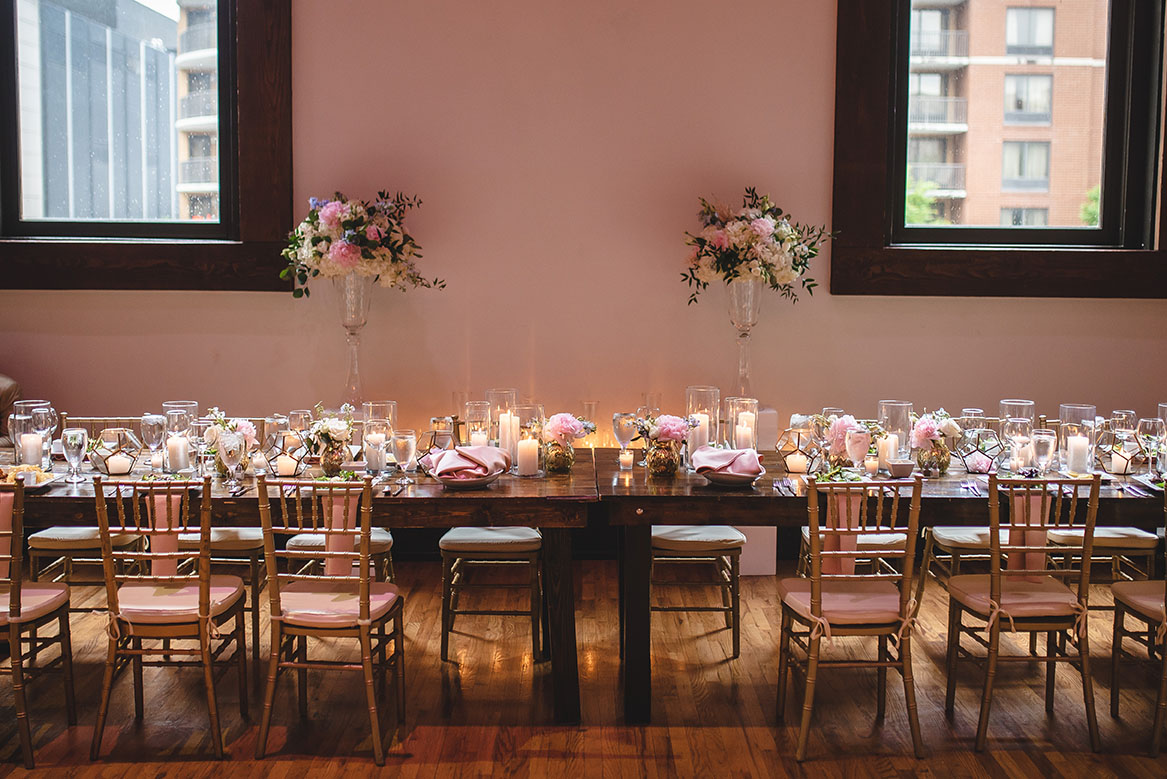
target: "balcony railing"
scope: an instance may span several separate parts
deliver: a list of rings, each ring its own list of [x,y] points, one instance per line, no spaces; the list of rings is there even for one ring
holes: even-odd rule
[[[962,163],[908,163],[908,178],[917,182],[929,184],[929,189],[949,191],[965,189],[965,170],[966,166]]]
[[[205,22],[188,26],[180,37],[179,46],[179,53],[209,49],[217,49],[218,26],[216,22]]]
[[[938,31],[912,31],[910,38],[910,54],[914,57],[968,57],[968,33],[964,30],[940,30]]]
[[[194,117],[209,116],[218,116],[218,96],[217,91],[208,90],[187,94],[181,98],[179,108],[179,115],[182,119]]]
[[[911,96],[909,102],[909,124],[967,124],[967,98],[958,97]]]
[[[182,160],[179,172],[179,184],[188,184],[218,183],[219,169],[217,156],[199,157]]]

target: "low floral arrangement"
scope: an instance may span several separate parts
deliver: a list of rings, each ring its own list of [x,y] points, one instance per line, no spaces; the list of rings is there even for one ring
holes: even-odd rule
[[[951,452],[944,441],[945,437],[955,437],[963,434],[960,425],[942,408],[934,412],[925,412],[918,416],[913,415],[913,425],[910,435],[910,446],[917,451],[916,457],[917,462],[924,476],[929,477],[935,472],[942,476],[947,472],[951,458]]]
[[[293,296],[299,298],[310,294],[308,283],[314,277],[342,277],[351,273],[375,278],[381,286],[404,290],[410,287],[445,288],[444,280],[424,278],[417,270],[415,260],[421,257],[420,247],[404,227],[407,211],[422,205],[419,198],[398,193],[393,195],[381,190],[374,201],[350,200],[338,192],[330,199],[309,198],[309,215],[289,234],[288,247],[281,253],[289,265],[280,272],[281,279],[293,280]]]
[[[304,435],[303,440],[308,453],[319,455],[321,468],[325,476],[331,477],[339,474],[343,463],[349,459],[348,443],[353,439],[353,419],[354,407],[347,403],[341,406],[339,412],[340,416],[325,416],[325,411],[322,403],[317,403],[314,409],[316,419]]]
[[[754,187],[747,187],[741,207],[735,212],[701,198],[702,207],[699,214],[703,227],[698,234],[687,233],[686,245],[693,247],[688,260],[689,268],[681,275],[691,291],[688,303],[693,304],[712,281],[720,279],[728,283],[739,278],[759,278],[792,302],[797,302],[796,281],[809,294],[813,294],[814,280],[805,275],[823,243],[832,237],[825,228],[803,225],[793,221],[765,195],[759,195]]]
[[[242,438],[244,445],[244,450],[240,465],[245,473],[250,464],[250,459],[248,455],[258,444],[257,433],[255,426],[250,420],[243,418],[229,418],[217,407],[212,407],[206,412],[211,422],[204,433],[203,438],[207,454],[213,458],[216,470],[221,476],[227,476],[227,469],[218,456],[218,446],[221,436],[226,433],[238,433]]]
[[[825,430],[826,443],[830,458],[837,463],[847,459],[846,441],[847,433],[854,430],[867,430],[871,436],[870,453],[878,453],[876,441],[886,435],[886,431],[876,422],[872,420],[857,420],[851,415],[831,415],[827,418],[820,414],[812,417],[815,423]]]
[[[672,415],[663,414],[656,417],[639,418],[634,422],[639,434],[638,438],[650,442],[659,442],[678,443],[684,440],[689,430],[698,427],[698,421],[692,417],[683,418]]]
[[[594,433],[596,429],[594,422],[566,413],[558,413],[551,416],[543,426],[545,468],[550,473],[565,473],[571,470],[575,458],[572,441]]]

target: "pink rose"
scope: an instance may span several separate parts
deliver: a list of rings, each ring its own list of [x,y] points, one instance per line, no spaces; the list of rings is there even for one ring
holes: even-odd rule
[[[930,445],[931,441],[937,440],[941,437],[937,423],[932,417],[921,417],[917,422],[911,432],[910,441],[912,448],[919,449]]]
[[[371,224],[366,230],[365,234],[367,239],[378,243],[382,238],[384,234],[380,227]]]
[[[235,426],[236,432],[243,436],[249,447],[254,447],[257,443],[257,433],[255,425],[249,420],[242,418],[237,418],[232,421]]]
[[[328,228],[334,230],[338,229],[346,208],[345,204],[339,201],[331,201],[322,208],[319,215],[320,221]]]
[[[566,446],[572,439],[579,438],[584,431],[583,424],[573,415],[566,413],[558,413],[549,418],[544,428],[545,439],[555,441]]]
[[[352,270],[358,265],[361,257],[361,253],[360,248],[353,244],[346,241],[333,241],[328,252],[329,259],[339,267],[346,270]]]
[[[718,230],[713,233],[712,242],[715,248],[723,250],[729,247],[729,240],[724,230]]]
[[[752,231],[757,235],[764,238],[772,235],[775,229],[775,221],[769,217],[761,217],[751,221],[750,226]]]
[[[846,436],[848,431],[856,430],[861,427],[852,415],[844,415],[835,419],[830,425],[827,432],[827,437],[830,447],[830,455],[842,455],[846,453]]]
[[[685,419],[671,415],[661,415],[655,420],[658,431],[657,440],[664,441],[682,441],[690,428],[688,423]]]

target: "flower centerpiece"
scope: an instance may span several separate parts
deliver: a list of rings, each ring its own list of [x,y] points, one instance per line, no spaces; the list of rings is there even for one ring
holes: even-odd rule
[[[828,417],[818,414],[811,417],[815,426],[824,431],[825,443],[827,451],[826,461],[829,468],[845,467],[852,463],[847,451],[847,433],[851,431],[866,430],[871,436],[871,442],[868,449],[869,453],[878,454],[878,439],[886,436],[886,432],[875,420],[858,420],[850,414],[838,415],[833,414]]]
[[[594,422],[566,413],[556,413],[549,418],[543,428],[545,464],[546,471],[550,473],[565,473],[571,470],[575,459],[573,441],[595,432],[596,426]]]
[[[206,452],[213,460],[216,472],[221,478],[228,478],[230,469],[220,454],[220,439],[227,434],[238,434],[241,438],[244,447],[240,464],[242,471],[246,472],[250,464],[250,453],[258,444],[256,427],[250,420],[243,418],[229,418],[217,407],[211,407],[207,413],[211,423],[204,434]]]
[[[943,475],[947,472],[952,457],[944,438],[959,436],[962,432],[958,423],[942,408],[934,412],[925,412],[918,416],[913,415],[913,425],[910,436],[910,444],[916,452],[917,463],[924,476]]]
[[[349,348],[348,377],[344,393],[346,402],[358,404],[362,398],[359,365],[359,335],[368,318],[373,283],[400,290],[419,287],[444,288],[445,282],[437,278],[429,279],[420,275],[415,262],[421,255],[420,247],[404,227],[406,213],[422,204],[418,197],[381,191],[373,201],[350,200],[338,192],[330,199],[309,198],[309,215],[289,234],[288,245],[281,254],[288,263],[280,272],[280,278],[292,281],[292,295],[297,298],[310,295],[309,281],[317,277],[331,278],[338,292],[340,313]]]
[[[663,414],[655,417],[638,418],[635,423],[640,439],[645,441],[645,462],[648,472],[653,475],[663,476],[675,474],[680,464],[680,445],[690,430],[698,426],[698,421],[693,417],[684,418],[671,415]]]
[[[322,402],[315,406],[315,420],[304,436],[305,445],[309,453],[319,455],[321,468],[325,476],[332,477],[340,473],[342,465],[349,459],[350,454],[348,446],[353,436],[353,406],[346,404],[342,405],[338,416],[326,416]]]

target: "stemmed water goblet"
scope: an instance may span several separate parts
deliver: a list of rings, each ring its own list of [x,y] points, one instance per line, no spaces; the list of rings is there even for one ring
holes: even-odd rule
[[[245,443],[243,435],[234,431],[224,431],[220,435],[216,445],[219,457],[227,471],[228,477],[223,486],[230,491],[234,491],[241,485],[236,472],[243,460],[245,448]]]
[[[613,431],[614,436],[620,448],[620,454],[624,454],[637,432],[635,423],[637,415],[631,412],[615,412],[612,417]]]
[[[152,413],[147,413],[142,416],[140,425],[143,441],[151,451],[151,470],[157,470],[153,465],[155,459],[154,455],[158,452],[164,437],[167,421],[166,417],[160,414]]]
[[[205,464],[206,442],[205,438],[206,432],[212,423],[209,420],[193,420],[190,427],[189,440],[195,452],[195,476],[201,478],[205,470]]]
[[[58,424],[59,418],[55,409],[46,405],[33,408],[31,416],[32,431],[41,436],[42,444],[42,449],[48,448],[51,456],[51,449],[52,433]],[[47,463],[43,462],[37,464],[51,470],[51,460]]]
[[[81,465],[86,453],[88,442],[88,431],[84,428],[67,428],[62,431],[61,436],[62,450],[68,466],[68,474],[65,481],[73,484],[84,482],[85,478],[81,474]]]
[[[391,440],[393,453],[402,475],[395,482],[400,485],[406,485],[416,483],[407,475],[416,471],[417,464],[414,459],[416,452],[417,442],[415,430],[409,429],[393,430]]]
[[[863,427],[847,430],[845,441],[846,451],[848,456],[858,470],[862,471],[864,467],[864,461],[868,453],[872,439],[870,431]]]
[[[1157,463],[1156,459],[1167,433],[1167,424],[1161,418],[1143,418],[1138,420],[1136,430],[1136,435],[1147,457],[1149,475],[1154,479],[1157,474],[1156,465],[1161,466],[1161,462]]]
[[[1031,443],[1033,450],[1034,460],[1041,476],[1045,476],[1049,470],[1057,448],[1057,432],[1050,429],[1041,428],[1031,431]]]

